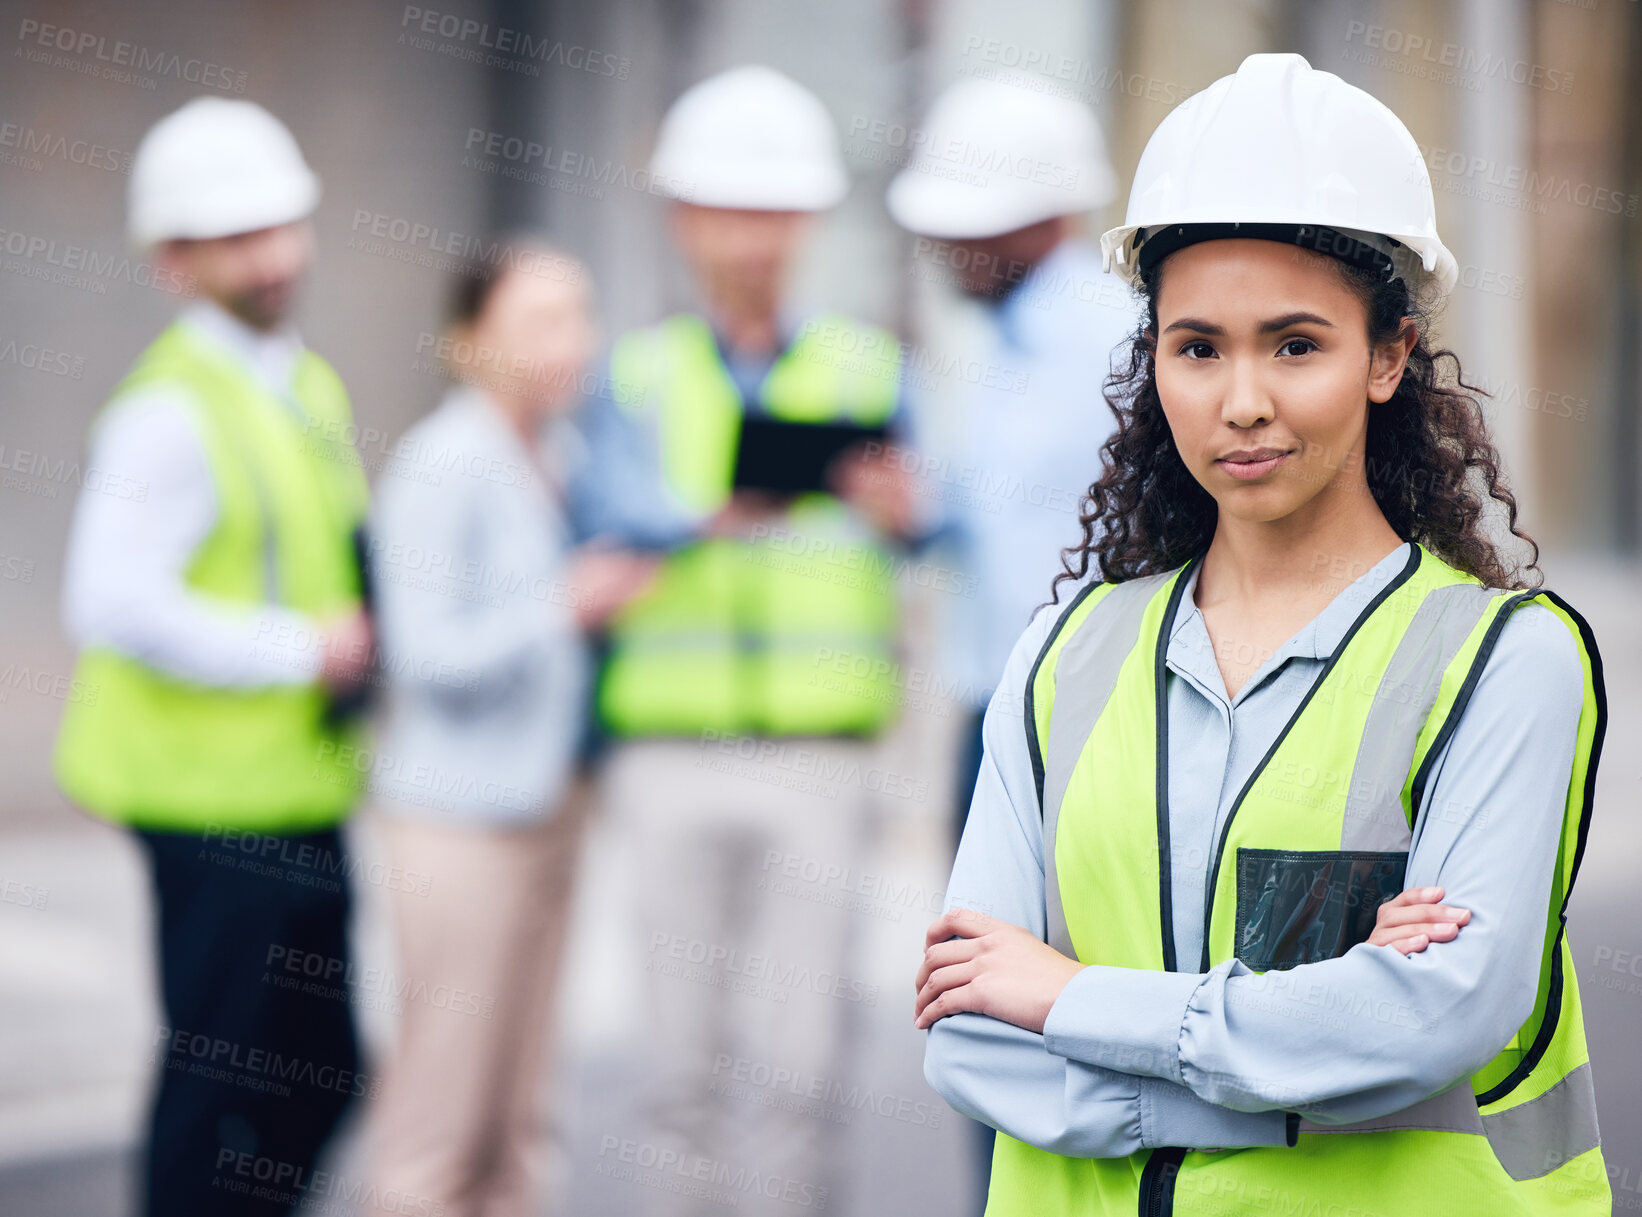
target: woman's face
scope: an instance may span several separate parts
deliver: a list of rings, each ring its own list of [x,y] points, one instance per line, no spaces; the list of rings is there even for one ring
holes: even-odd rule
[[[1156,384],[1164,413],[1185,465],[1227,516],[1252,522],[1267,523],[1322,505],[1320,497],[1367,490],[1363,460],[1369,405],[1391,399],[1417,335],[1407,326],[1401,339],[1374,351],[1368,342],[1366,309],[1327,257],[1277,242],[1257,239],[1220,239],[1189,245],[1166,258],[1157,304]]]
[[[539,418],[565,411],[579,402],[581,394],[580,378],[595,347],[596,333],[589,315],[588,287],[580,265],[563,258],[539,260],[540,274],[518,269],[506,271],[470,330],[476,350],[491,353],[477,368],[482,383],[490,383]]]

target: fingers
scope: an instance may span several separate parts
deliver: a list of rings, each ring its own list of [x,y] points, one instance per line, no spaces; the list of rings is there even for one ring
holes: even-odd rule
[[[993,919],[984,914],[961,908],[955,908],[944,913],[932,923],[926,932],[926,948],[953,937],[974,938],[986,933],[991,927]]]
[[[1441,900],[1445,890],[1438,886],[1407,889],[1380,906],[1382,913],[1388,909],[1398,908],[1421,904],[1433,904]]]
[[[1415,923],[1393,927],[1379,927],[1368,941],[1373,945],[1393,945],[1406,954],[1421,950],[1432,941],[1450,941],[1458,934],[1460,926],[1453,921]],[[1410,942],[1415,939],[1420,939],[1419,945],[1411,950],[1397,944]]]
[[[975,939],[957,939],[937,943],[927,948],[915,980],[915,990],[922,990],[935,970],[972,959],[979,950]]]
[[[1450,906],[1423,903],[1392,907],[1389,903],[1382,906],[1377,916],[1377,928],[1399,927],[1416,924],[1451,922],[1462,926],[1470,919],[1470,911]]]
[[[915,1008],[915,1028],[925,1029],[941,1018],[955,1013],[976,1009],[975,1000],[977,995],[969,982],[979,973],[980,965],[974,961],[935,970],[917,997]]]

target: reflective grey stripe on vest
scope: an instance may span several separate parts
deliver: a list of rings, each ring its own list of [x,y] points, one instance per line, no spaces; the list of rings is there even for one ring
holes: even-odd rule
[[[1542,1177],[1582,1154],[1601,1145],[1589,1062],[1569,1072],[1551,1089],[1527,1103],[1482,1118],[1482,1126],[1501,1165],[1514,1180],[1521,1181]]]
[[[1466,583],[1431,589],[1417,608],[1376,690],[1355,761],[1343,819],[1341,849],[1408,851],[1412,838],[1400,794],[1403,776],[1411,772],[1418,735],[1435,704],[1443,674],[1498,591]],[[1147,605],[1170,575],[1163,574],[1116,585],[1063,644],[1054,672],[1054,695],[1046,749],[1043,811],[1046,908],[1049,945],[1075,958],[1059,894],[1055,863],[1056,828],[1067,787],[1094,726],[1114,690],[1120,668],[1136,644]],[[1400,1130],[1448,1131],[1480,1135],[1485,1131],[1470,1085],[1463,1083],[1399,1111],[1361,1122],[1324,1125],[1301,1119],[1301,1133],[1338,1134]]]
[[[1409,851],[1411,832],[1400,794],[1405,776],[1411,771],[1417,738],[1435,704],[1444,673],[1498,591],[1471,583],[1437,587],[1426,594],[1398,645],[1376,690],[1355,760],[1343,817],[1340,849],[1347,851]]]
[[[1093,728],[1113,692],[1120,668],[1135,646],[1146,607],[1173,571],[1116,584],[1080,623],[1062,646],[1054,671],[1054,694],[1044,755],[1043,840],[1048,943],[1069,957],[1076,958],[1059,895],[1055,858],[1056,828],[1062,803],[1073,772]]]
[[[1398,1111],[1368,1120],[1345,1124],[1318,1124],[1302,1117],[1298,1131],[1303,1134],[1344,1134],[1388,1131],[1423,1130],[1483,1134],[1484,1128],[1468,1078],[1440,1093]]]
[[[1413,767],[1418,735],[1434,708],[1445,672],[1499,591],[1475,584],[1454,584],[1431,589],[1420,602],[1376,689],[1356,757],[1342,821],[1341,850],[1408,851],[1411,847],[1411,830],[1401,796],[1402,783]],[[1445,1091],[1385,1116],[1348,1124],[1321,1125],[1302,1118],[1298,1131],[1316,1135],[1427,1129],[1480,1135],[1485,1129],[1470,1085],[1463,1081]]]

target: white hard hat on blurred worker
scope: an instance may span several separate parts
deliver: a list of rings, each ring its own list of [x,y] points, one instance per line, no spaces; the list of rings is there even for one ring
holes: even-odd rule
[[[247,100],[200,96],[158,121],[146,134],[136,150],[130,182],[128,227],[131,240],[142,249],[173,238],[211,238],[252,231],[301,219],[313,211],[321,189],[288,128],[265,109]]]
[[[966,79],[946,89],[931,106],[924,127],[910,134],[914,157],[891,182],[886,199],[891,216],[906,229],[923,236],[959,240],[988,238],[1058,216],[1076,214],[1111,201],[1117,186],[1094,112],[1076,100],[1044,92],[1037,78],[1023,76],[1011,79]]]
[[[1315,70],[1297,53],[1250,54],[1236,70],[1185,100],[1164,118],[1148,141],[1137,168],[1124,223],[1107,231],[1100,240],[1106,265],[1132,283],[1163,254],[1196,240],[1247,235],[1292,241],[1403,278],[1414,293],[1430,301],[1448,293],[1457,278],[1457,262],[1437,235],[1432,185],[1416,141],[1396,114],[1370,94],[1325,71]]]
[[[759,210],[820,211],[837,204],[848,191],[848,180],[833,122],[819,99],[790,78],[768,66],[750,65],[728,70],[692,86],[676,100],[663,119],[649,169],[659,192],[705,206]]]

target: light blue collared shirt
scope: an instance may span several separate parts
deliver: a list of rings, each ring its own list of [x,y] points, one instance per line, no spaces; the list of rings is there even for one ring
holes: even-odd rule
[[[1078,509],[1082,494],[1101,475],[1101,448],[1117,424],[1102,392],[1113,352],[1141,322],[1142,312],[1127,285],[1104,269],[1099,251],[1085,241],[1070,238],[1057,245],[1002,302],[982,306],[982,333],[957,365],[938,364],[947,381],[927,385],[914,375],[918,443],[926,456],[924,493],[947,529],[942,544],[974,593],[953,601],[943,637],[942,668],[964,700],[977,709],[984,707],[1014,643],[1060,571],[1060,550],[1079,540]]]
[[[1039,1148],[1070,1156],[1115,1157],[1162,1145],[1207,1148],[1285,1144],[1285,1111],[1301,1109],[1317,1123],[1350,1123],[1398,1111],[1468,1077],[1505,1047],[1533,1009],[1545,917],[1585,689],[1577,646],[1560,619],[1537,603],[1509,616],[1458,726],[1438,755],[1409,857],[1406,885],[1445,887],[1444,901],[1473,913],[1454,939],[1407,958],[1392,948],[1360,944],[1337,958],[1259,976],[1234,958],[1203,974],[1089,966],[1075,976],[1052,1006],[1042,1036],[973,1012],[942,1019],[927,1034],[925,1078],[958,1110]],[[1408,560],[1406,542],[1372,567],[1263,662],[1234,698],[1228,698],[1196,596],[1196,563],[1171,626],[1166,651],[1172,902],[1178,960],[1199,959],[1208,861],[1233,801],[1365,604]],[[1021,716],[1027,673],[1064,605],[1042,609],[1016,644],[984,719],[985,755],[948,890],[946,907],[971,907],[1046,936],[1042,825]]]

